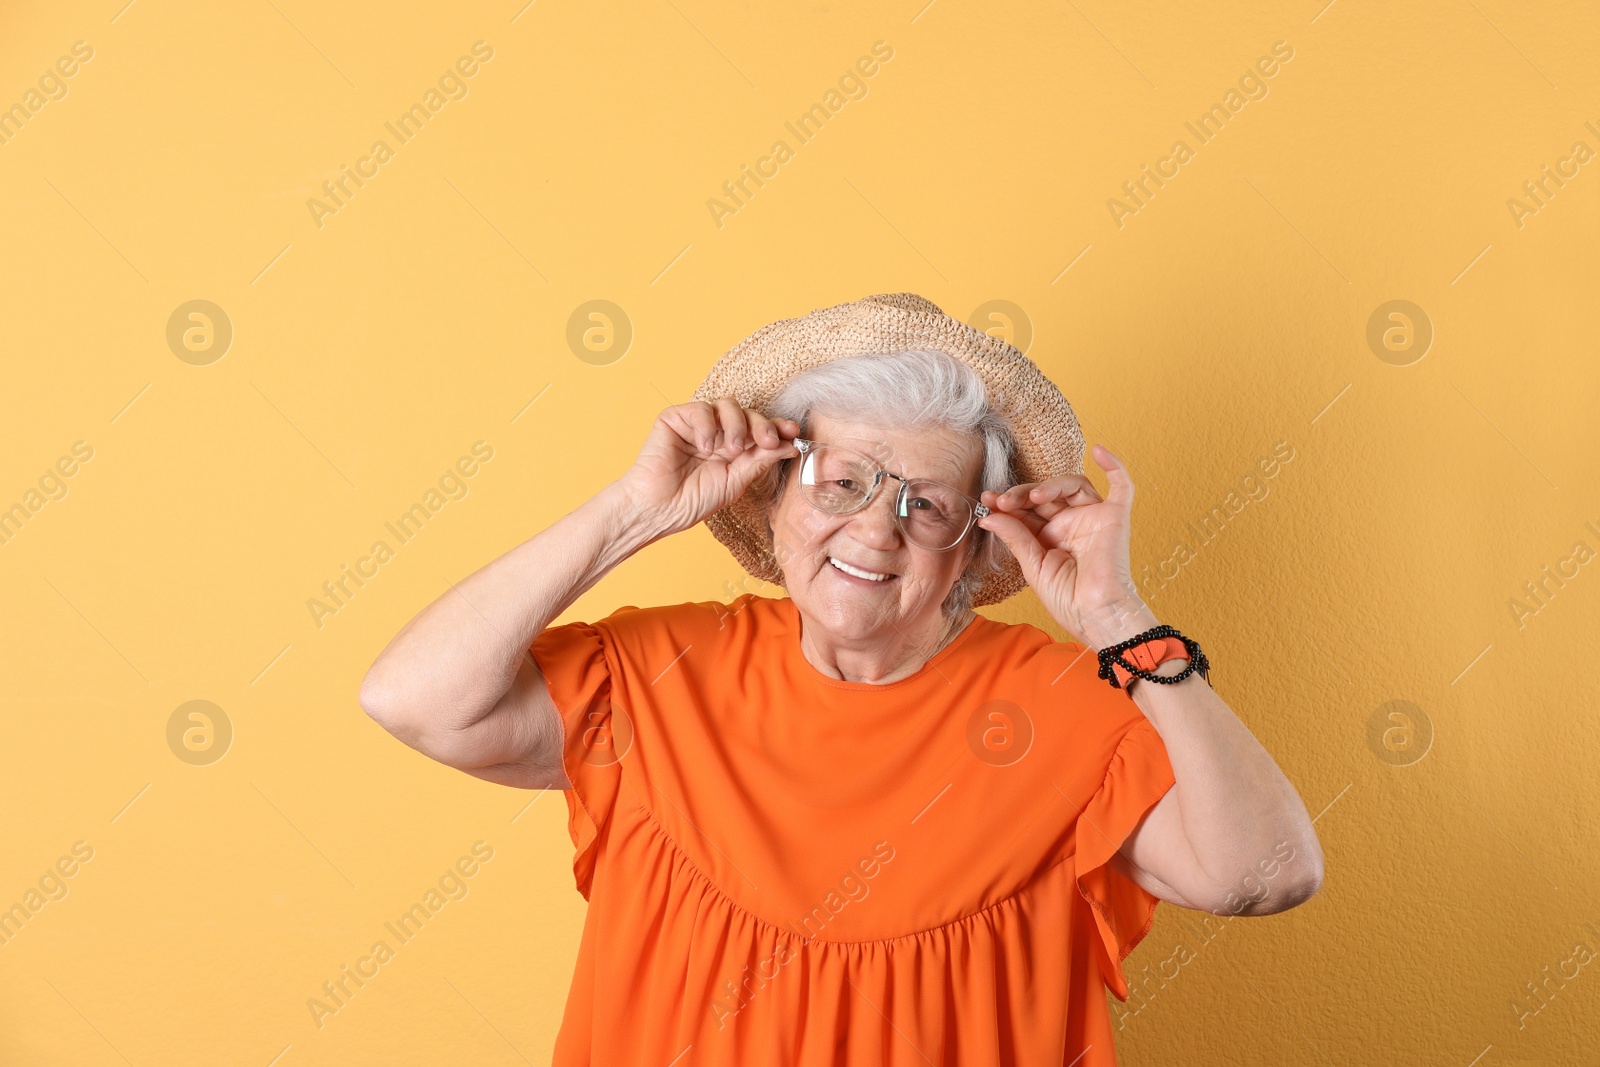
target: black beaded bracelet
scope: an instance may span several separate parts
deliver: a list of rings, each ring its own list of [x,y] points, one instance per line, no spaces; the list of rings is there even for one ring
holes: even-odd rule
[[[1209,686],[1209,662],[1197,643],[1169,625],[1162,624],[1098,652],[1099,667],[1098,676],[1107,680],[1113,688],[1124,688],[1118,683],[1112,664],[1117,663],[1135,677],[1159,684],[1176,684],[1198,670]],[[1168,676],[1148,672],[1124,659],[1121,653],[1137,645],[1167,637],[1176,637],[1184,644],[1189,653],[1189,663],[1181,672]]]

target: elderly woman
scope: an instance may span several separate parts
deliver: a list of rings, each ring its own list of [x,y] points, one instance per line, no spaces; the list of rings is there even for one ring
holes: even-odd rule
[[[1129,522],[1134,488],[1124,466],[1102,446],[1093,453],[1110,486],[1103,496],[1081,472],[1083,441],[1070,405],[1023,354],[909,294],[886,294],[762,329],[719,361],[695,400],[661,412],[631,469],[551,527],[460,582],[403,629],[372,667],[360,703],[389,732],[432,758],[497,784],[567,792],[577,886],[590,903],[554,1060],[557,1065],[920,1064],[1114,1065],[1106,989],[1128,1000],[1123,960],[1150,928],[1158,901],[1224,915],[1269,915],[1306,901],[1322,881],[1322,853],[1297,791],[1210,685],[1199,643],[1158,621],[1131,580]],[[705,521],[753,575],[781,583],[787,595],[617,610],[600,622],[551,625],[580,595],[640,548]],[[1072,642],[974,613],[1028,585]]]

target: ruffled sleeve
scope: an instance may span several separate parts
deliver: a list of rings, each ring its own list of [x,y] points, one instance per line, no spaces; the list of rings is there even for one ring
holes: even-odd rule
[[[1077,830],[1077,883],[1080,892],[1090,906],[1099,936],[1093,948],[1106,984],[1120,1000],[1127,1001],[1128,987],[1121,963],[1150,930],[1158,898],[1115,869],[1109,862],[1148,811],[1162,798],[1175,781],[1163,742],[1151,723],[1141,713],[1113,751],[1102,785],[1085,806]]]
[[[563,724],[563,768],[572,787],[563,791],[567,802],[569,832],[576,850],[572,868],[577,888],[587,901],[590,894],[598,845],[616,802],[622,766],[621,761],[633,735],[626,714],[614,706],[612,680],[618,665],[610,634],[600,625],[575,622],[546,628],[534,640],[529,651],[544,677]]]

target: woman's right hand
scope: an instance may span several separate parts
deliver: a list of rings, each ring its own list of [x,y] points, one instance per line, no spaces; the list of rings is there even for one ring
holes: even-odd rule
[[[799,455],[792,441],[801,431],[797,423],[788,419],[771,420],[754,409],[743,408],[731,396],[710,401],[695,401],[666,408],[657,418],[634,465],[619,480],[633,505],[654,516],[666,534],[688,529],[740,496],[756,478],[780,460]]]

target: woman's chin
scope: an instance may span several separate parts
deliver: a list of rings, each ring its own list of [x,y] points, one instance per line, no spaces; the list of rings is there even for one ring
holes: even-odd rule
[[[904,628],[900,599],[887,591],[851,589],[830,589],[825,596],[812,598],[804,607],[837,636],[843,638],[862,638],[877,634],[890,632],[895,627]]]

